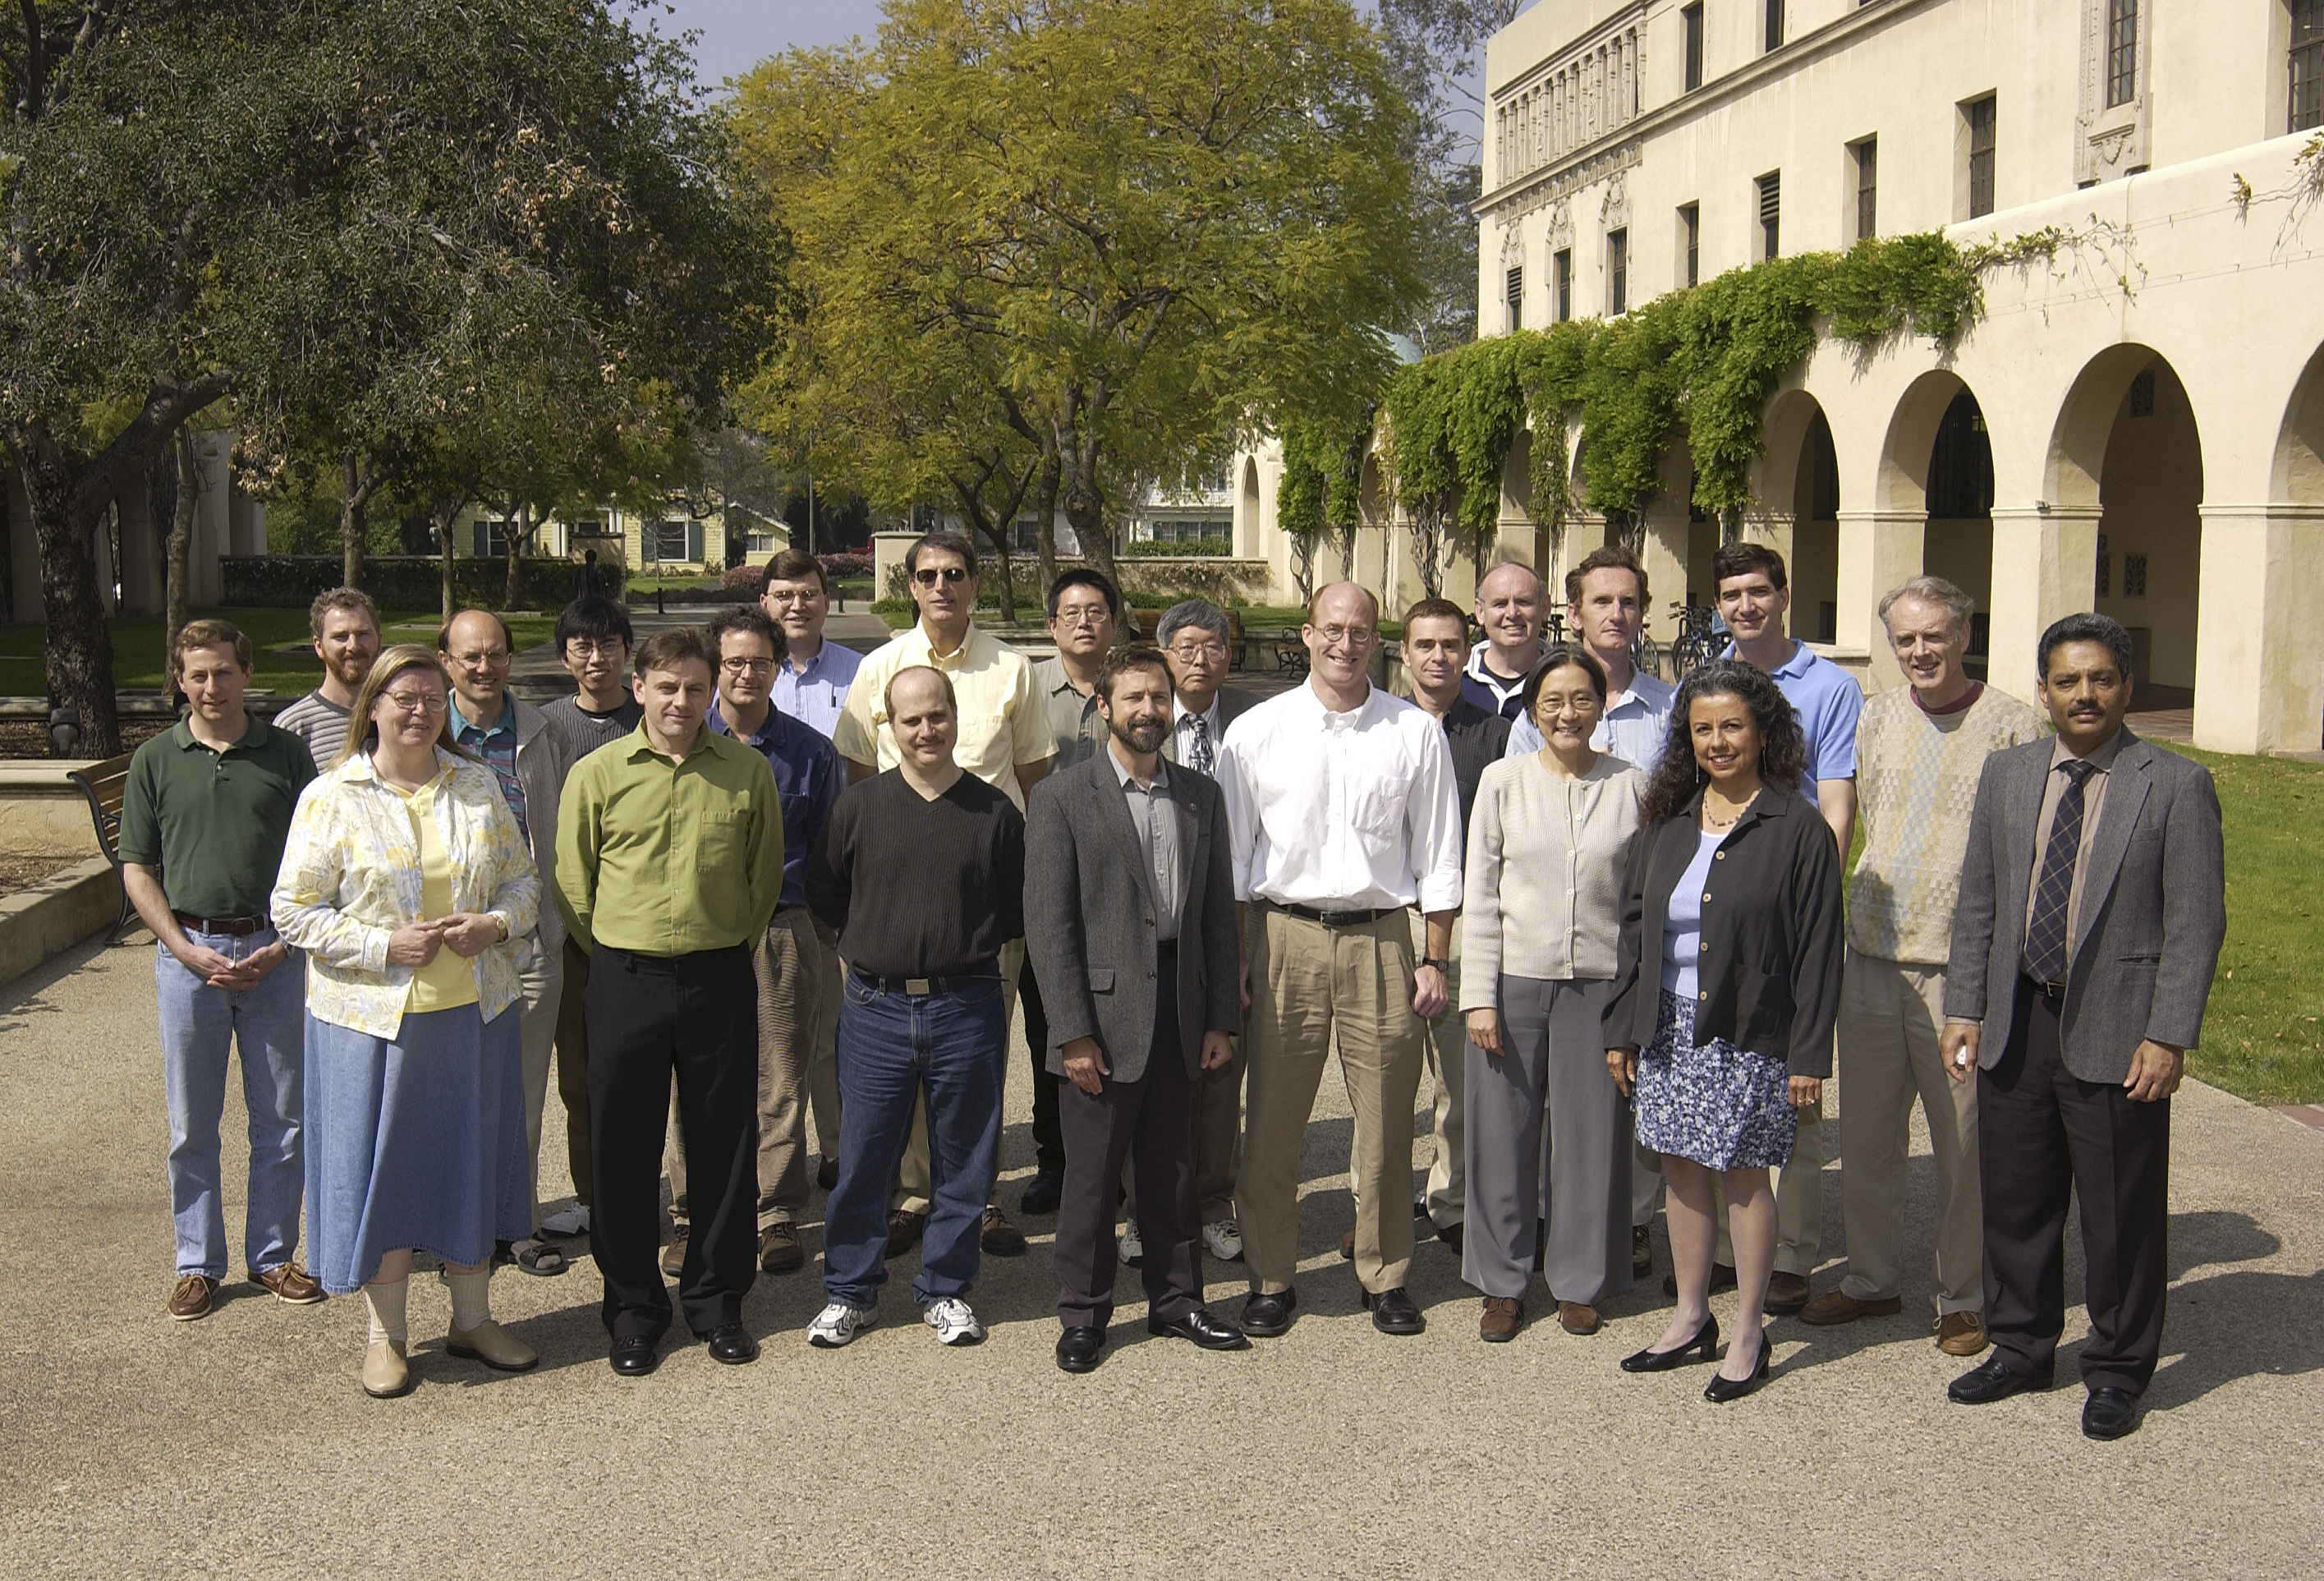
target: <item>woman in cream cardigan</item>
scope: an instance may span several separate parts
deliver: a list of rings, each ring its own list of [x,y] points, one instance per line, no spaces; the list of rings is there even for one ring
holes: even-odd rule
[[[1598,1302],[1630,1286],[1628,1105],[1606,1075],[1600,1020],[1617,966],[1622,871],[1638,822],[1644,777],[1629,764],[1589,746],[1606,707],[1608,679],[1599,661],[1578,645],[1554,645],[1528,677],[1522,696],[1526,715],[1540,727],[1545,746],[1486,768],[1471,815],[1464,887],[1462,1004],[1467,1022],[1465,1136],[1468,1199],[1462,1277],[1485,1295],[1480,1337],[1505,1342],[1517,1332],[1534,1264],[1544,1131],[1551,1140],[1549,1214],[1540,1267],[1566,1331],[1585,1336],[1599,1327]]]
[[[534,926],[540,893],[530,854],[492,772],[452,745],[445,678],[432,652],[399,644],[379,657],[353,704],[346,749],[300,797],[271,904],[281,937],[309,957],[304,1159],[315,1276],[335,1295],[364,1290],[371,1321],[359,1379],[368,1394],[389,1399],[410,1389],[405,1303],[413,1249],[442,1259],[454,1308],[447,1350],[506,1372],[530,1369],[539,1356],[491,1319],[488,1290],[494,1241],[528,1235],[531,1210],[518,1030],[520,989],[513,944]]]

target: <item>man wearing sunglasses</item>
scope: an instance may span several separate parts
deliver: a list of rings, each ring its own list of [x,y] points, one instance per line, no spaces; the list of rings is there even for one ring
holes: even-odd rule
[[[975,550],[966,536],[941,528],[920,536],[906,551],[905,570],[919,619],[863,660],[833,737],[852,784],[899,766],[903,760],[890,725],[886,698],[890,682],[901,669],[925,665],[945,675],[954,693],[956,730],[952,759],[963,769],[1003,792],[1022,815],[1030,788],[1050,770],[1056,746],[1031,664],[1023,655],[977,627],[973,620],[979,591]],[[917,1120],[903,1160],[890,1216],[889,1255],[897,1255],[918,1242],[930,1207],[925,1122]],[[983,1252],[1002,1256],[1021,1254],[1027,1242],[998,1206],[997,1197],[986,1208],[980,1234]],[[1015,982],[1025,953],[1021,938],[1010,941],[999,957],[1009,1016],[1014,1016]]]

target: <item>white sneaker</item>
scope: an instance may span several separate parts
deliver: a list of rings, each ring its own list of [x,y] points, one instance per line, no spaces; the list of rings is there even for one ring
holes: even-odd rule
[[[1242,1260],[1244,1249],[1238,1225],[1231,1219],[1204,1225],[1201,1234],[1203,1242],[1213,1256],[1222,1261],[1231,1262]]]
[[[1143,1259],[1143,1250],[1138,1225],[1133,1221],[1123,1225],[1119,1236],[1119,1256],[1123,1264],[1133,1268],[1141,1267]]]
[[[925,1308],[924,1320],[936,1334],[941,1342],[948,1345],[972,1345],[983,1340],[986,1331],[967,1304],[957,1299],[944,1299]]]
[[[587,1234],[591,1226],[590,1207],[576,1204],[544,1217],[541,1227],[544,1234],[563,1238],[568,1238]]]
[[[850,1343],[861,1330],[872,1326],[877,1320],[876,1308],[856,1308],[834,1301],[827,1305],[807,1327],[807,1338],[812,1345],[823,1348],[838,1348]]]

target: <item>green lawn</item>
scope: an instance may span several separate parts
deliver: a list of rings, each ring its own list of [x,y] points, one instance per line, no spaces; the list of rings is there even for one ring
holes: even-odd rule
[[[236,608],[194,610],[195,618],[222,618],[233,623],[251,637],[254,649],[254,685],[289,696],[310,690],[321,678],[321,663],[313,653],[304,609]],[[161,618],[156,615],[117,617],[110,623],[116,688],[160,688],[164,682]],[[0,696],[41,696],[45,692],[41,662],[46,631],[42,625],[0,625]],[[441,620],[433,610],[384,613],[385,640],[432,645]],[[512,633],[520,650],[549,638],[554,622],[546,616],[509,616]]]

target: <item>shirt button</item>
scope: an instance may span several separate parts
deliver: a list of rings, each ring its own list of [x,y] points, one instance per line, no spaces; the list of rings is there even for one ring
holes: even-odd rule
[[[1714,853],[1714,860],[1724,860],[1726,854],[1722,849]]]
[[[1708,996],[1707,991],[1699,994],[1698,998],[1700,1002],[1707,1002]]]
[[[1711,895],[1706,892],[1702,897],[1702,902],[1706,904],[1711,902]]]

